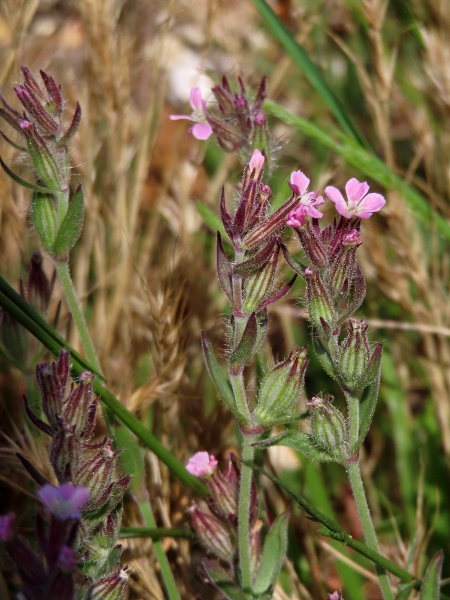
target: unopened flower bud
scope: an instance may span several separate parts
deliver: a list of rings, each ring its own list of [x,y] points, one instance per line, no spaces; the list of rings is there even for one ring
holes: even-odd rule
[[[276,277],[280,248],[278,244],[274,249],[271,256],[264,266],[246,278],[245,283],[245,288],[243,302],[243,314],[249,314],[256,311],[260,304],[270,294],[273,289],[275,277]]]
[[[340,346],[339,361],[339,366],[340,372],[346,384],[350,387],[356,386],[366,370],[370,355],[370,350],[367,335],[368,326],[362,318],[361,321],[351,318],[348,322],[348,335]]]
[[[309,314],[310,319],[318,331],[320,336],[329,338],[334,329],[337,317],[335,308],[331,298],[331,294],[324,283],[319,273],[308,268],[304,271],[307,283],[307,294]]]
[[[27,297],[30,304],[39,313],[44,316],[46,315],[51,295],[51,289],[49,281],[42,267],[43,258],[41,253],[39,251],[35,251],[32,256],[31,261],[31,266],[28,278],[27,287]]]
[[[69,353],[65,350],[61,352],[58,362],[50,364],[46,363],[39,364],[36,368],[36,377],[40,395],[42,400],[42,406],[49,423],[53,430],[57,431],[59,428],[59,423],[55,415],[62,415],[62,408],[65,397],[67,384],[69,373]]]
[[[346,448],[347,435],[345,419],[343,414],[333,405],[331,396],[326,396],[323,398],[319,397],[315,397],[306,404],[311,412],[311,419],[310,424],[312,437],[317,447],[322,450],[328,453],[337,461],[342,461],[348,458],[348,452]]]
[[[49,147],[46,142],[39,133],[35,125],[24,118],[19,124],[27,143],[28,150],[32,159],[37,181],[45,187],[49,188],[56,191],[65,191],[68,187],[68,182],[65,176],[60,170],[56,161]]]
[[[218,462],[213,455],[209,455],[208,452],[198,452],[190,458],[187,465],[186,464],[186,469],[193,475],[197,477],[202,478],[205,482],[209,480],[212,475],[216,472],[217,468]]]
[[[50,453],[50,460],[59,481],[66,481],[71,478],[74,470],[78,467],[82,451],[81,440],[75,433],[73,427],[65,423],[59,418],[60,425],[59,429],[53,436]]]
[[[344,299],[348,294],[355,271],[356,267],[356,252],[361,242],[358,231],[354,229],[350,232],[342,236],[341,248],[337,253],[332,265],[330,275],[328,279],[329,286],[334,298],[339,299]]]
[[[194,504],[188,511],[192,520],[194,529],[202,545],[209,551],[213,553],[219,558],[228,561],[232,560],[235,553],[235,549],[231,540],[230,531],[216,516],[208,514],[202,511]]]
[[[78,469],[74,474],[73,480],[76,485],[86,486],[90,492],[91,498],[87,508],[91,509],[102,496],[104,492],[110,484],[114,471],[116,457],[118,452],[113,452],[110,441],[105,448],[101,449],[99,453],[82,465],[78,465]]]
[[[112,574],[98,580],[93,584],[89,590],[88,596],[89,600],[120,600],[122,597],[127,586],[130,573],[126,566],[125,568]]]
[[[89,439],[93,431],[95,424],[95,417],[98,400],[93,394],[92,386],[93,376],[90,372],[84,372],[80,377],[80,383],[73,386],[68,397],[63,406],[63,415],[64,421],[72,427],[75,435],[81,438]]]
[[[304,383],[304,376],[308,361],[306,359],[306,349],[301,350],[297,349],[294,353],[293,351],[286,360],[278,365],[263,378],[258,395],[258,402],[254,412],[255,422],[261,425],[269,426],[289,419],[294,408],[295,408]]]

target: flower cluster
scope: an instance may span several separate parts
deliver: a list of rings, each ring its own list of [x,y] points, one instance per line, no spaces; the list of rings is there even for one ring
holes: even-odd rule
[[[200,88],[192,88],[190,95],[190,102],[193,112],[189,115],[171,115],[171,120],[185,119],[193,123],[187,133],[200,140],[207,140],[211,135],[215,135],[220,146],[225,150],[231,152],[238,152],[246,162],[254,149],[258,149],[268,157],[274,149],[274,145],[269,135],[267,120],[263,112],[263,102],[266,96],[266,78],[263,78],[253,101],[249,100],[247,92],[242,79],[238,77],[238,90],[234,92],[228,80],[224,75],[220,84],[213,87],[211,91],[215,99],[215,106],[213,110],[206,103],[202,96]]]
[[[116,463],[119,452],[113,450],[112,441],[107,435],[101,442],[91,442],[94,429],[98,400],[93,394],[92,384],[93,376],[87,372],[83,373],[78,384],[70,383],[69,353],[63,350],[58,361],[51,364],[44,363],[37,366],[36,375],[46,422],[35,415],[25,401],[26,410],[30,419],[39,429],[50,437],[50,459],[56,478],[60,484],[56,492],[44,486],[38,493],[40,499],[50,512],[57,517],[62,515],[80,518],[80,526],[75,547],[78,562],[84,575],[88,578],[82,589],[87,594],[94,594],[95,590],[102,589],[106,580],[118,591],[125,589],[126,581],[118,566],[121,554],[121,546],[116,545],[120,528],[123,497],[128,487],[130,476],[116,478]],[[21,456],[23,464],[40,485],[46,480]],[[112,595],[104,598],[115,598],[120,596]],[[85,489],[88,497],[83,497]]]
[[[65,132],[63,126],[63,113],[64,103],[61,90],[52,77],[41,70],[43,86],[38,83],[28,68],[22,67],[24,82],[15,88],[15,92],[25,111],[20,112],[15,110],[0,93],[0,116],[23,138],[26,148],[20,147],[2,132],[3,138],[16,148],[26,151],[32,160],[36,180],[36,184],[25,181],[15,174],[0,160],[3,167],[12,178],[26,187],[34,190],[31,211],[32,221],[44,247],[52,256],[60,260],[65,259],[81,233],[84,214],[84,199],[81,187],[78,188],[69,203],[70,168],[68,147],[72,138],[77,132],[81,118],[81,109],[78,102],[70,124]]]

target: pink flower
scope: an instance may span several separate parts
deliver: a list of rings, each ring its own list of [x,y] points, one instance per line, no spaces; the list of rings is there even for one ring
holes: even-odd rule
[[[212,454],[211,456],[206,452],[198,452],[190,458],[186,468],[191,474],[197,477],[208,477],[212,475],[215,471],[217,467],[218,462]]]
[[[330,200],[335,203],[337,212],[346,218],[358,217],[359,218],[369,218],[373,213],[378,211],[385,205],[386,201],[382,195],[375,193],[368,194],[369,187],[366,182],[359,182],[356,178],[352,178],[347,183],[345,187],[347,198],[347,203],[344,199],[340,191],[336,188],[332,186],[328,186],[325,191]]]
[[[288,183],[295,195],[300,196],[300,204],[298,208],[305,207],[309,215],[314,218],[319,218],[323,216],[321,212],[315,208],[317,205],[321,205],[325,202],[321,196],[317,196],[317,192],[306,192],[310,182],[310,179],[305,176],[304,173],[299,170],[291,173],[290,181]],[[299,216],[303,216],[302,212]]]
[[[79,519],[81,515],[81,508],[89,499],[90,494],[88,488],[81,486],[74,486],[69,483],[65,483],[58,487],[48,484],[44,485],[37,493],[39,499],[48,511],[57,518],[61,520],[72,518]]]
[[[289,212],[288,215],[287,225],[296,228],[300,228],[304,225],[308,213],[307,208],[303,205],[299,205],[297,208]]]
[[[359,232],[355,229],[354,229],[349,233],[344,235],[342,241],[342,245],[345,246],[357,246],[361,245],[361,240],[359,234]]]
[[[212,134],[212,130],[211,125],[207,122],[206,107],[206,102],[203,100],[200,88],[196,87],[191,89],[190,96],[190,103],[193,110],[192,115],[171,115],[170,120],[176,120],[185,119],[195,124],[188,130],[187,134],[188,136],[191,132],[197,140],[207,140]]]

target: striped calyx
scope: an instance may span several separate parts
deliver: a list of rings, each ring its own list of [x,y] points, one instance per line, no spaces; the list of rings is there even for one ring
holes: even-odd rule
[[[258,402],[254,412],[255,422],[260,425],[269,426],[287,421],[291,418],[296,406],[300,394],[303,387],[305,371],[307,366],[306,349],[297,349],[291,352],[287,359],[278,365],[263,378],[258,395]]]
[[[347,433],[344,415],[332,404],[333,397],[328,395],[323,398],[321,396],[312,398],[307,404],[311,414],[310,426],[312,439],[318,448],[326,452],[335,460],[339,462],[344,461],[348,459],[347,440]]]

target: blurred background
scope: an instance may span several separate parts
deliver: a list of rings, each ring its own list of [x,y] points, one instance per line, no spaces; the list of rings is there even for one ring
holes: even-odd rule
[[[21,80],[20,65],[47,71],[62,85],[69,120],[79,100],[83,118],[72,148],[73,188],[82,181],[87,205],[83,234],[72,254],[71,270],[110,389],[184,462],[197,450],[206,450],[220,459],[237,448],[235,424],[206,375],[199,342],[202,328],[207,332],[219,354],[226,351],[228,305],[215,277],[215,234],[205,224],[194,203],[198,199],[217,213],[220,190],[224,184],[230,197],[243,169],[236,155],[224,154],[213,138],[205,143],[186,136],[187,124],[168,120],[171,113],[189,113],[189,88],[199,85],[211,102],[210,88],[225,74],[231,81],[239,75],[254,93],[264,75],[268,77],[268,96],[336,140],[339,128],[325,100],[284,49],[253,2],[208,0],[0,0],[0,82],[5,99],[16,108],[13,86]],[[430,219],[420,218],[401,191],[383,187],[318,140],[272,117],[270,126],[280,145],[269,182],[278,201],[288,196],[286,180],[293,169],[302,169],[320,192],[329,184],[342,188],[349,177],[356,177],[387,197],[386,209],[364,224],[361,260],[369,291],[362,311],[369,322],[372,339],[385,342],[380,402],[365,445],[363,474],[384,555],[419,576],[438,549],[450,552],[450,367],[449,238],[435,222],[450,217],[450,14],[445,0],[274,0],[269,4],[292,36],[314,62],[364,139],[370,152],[423,197]],[[3,317],[2,342],[16,351],[22,371],[0,358],[0,492],[1,512],[22,507],[24,531],[31,522],[29,503],[34,488],[14,455],[18,448],[40,469],[49,471],[44,441],[23,428],[22,394],[33,395],[35,362],[48,355]],[[374,600],[380,597],[370,563],[317,533],[318,526],[293,509],[288,556],[276,598],[320,599],[343,586],[346,600]],[[361,537],[356,510],[342,468],[309,462],[289,449],[274,448],[260,456],[265,465],[356,537]],[[31,255],[40,246],[29,220],[30,193],[0,172],[0,272],[17,290],[29,271]],[[270,334],[265,348],[268,364],[283,359],[294,345],[310,344],[302,302],[303,286],[298,281],[289,296],[270,309]],[[152,455],[146,454],[147,488],[160,526],[186,525],[191,496]],[[132,567],[132,598],[164,598],[150,541],[126,541],[125,561]],[[194,573],[204,550],[188,541],[166,540],[166,548],[183,598],[214,597]],[[58,283],[54,285],[47,317],[77,350],[81,346]],[[337,392],[310,352],[306,393]],[[261,483],[264,512],[269,521],[290,502],[263,478]],[[22,154],[0,139],[0,155],[23,179],[30,179],[30,168]],[[130,496],[124,512],[124,525],[140,525],[138,510]],[[46,257],[43,266],[51,280],[53,263]],[[10,565],[2,559],[3,577],[9,577]],[[443,571],[450,577],[448,556]]]

